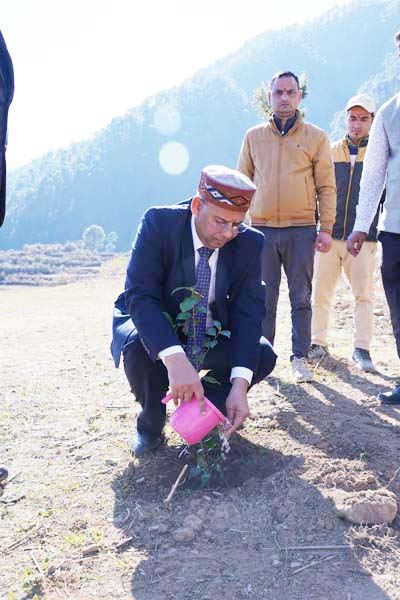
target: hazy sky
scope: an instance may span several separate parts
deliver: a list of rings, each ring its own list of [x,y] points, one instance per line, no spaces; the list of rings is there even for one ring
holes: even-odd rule
[[[87,137],[93,132],[105,126],[113,117],[124,113],[150,95],[181,82],[200,68],[237,49],[247,40],[259,33],[315,17],[336,4],[346,4],[351,0],[287,0],[282,4],[265,0],[247,0],[236,4],[231,0],[43,0],[1,0],[1,28],[13,60],[15,72],[15,98],[10,110],[9,129],[8,164],[12,168],[46,152]]]

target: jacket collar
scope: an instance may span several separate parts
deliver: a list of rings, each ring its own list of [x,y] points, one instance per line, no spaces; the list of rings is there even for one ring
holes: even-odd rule
[[[345,139],[345,144],[349,147],[351,147],[358,148],[367,146],[369,138],[369,136],[362,138],[358,144],[355,144],[351,139],[348,134],[346,134]]]
[[[282,121],[278,116],[274,114],[273,116],[274,122],[281,135],[286,135],[293,126],[295,124],[297,117],[297,113],[294,113],[296,114],[292,117],[286,120],[284,127],[283,128]]]
[[[285,135],[290,135],[297,131],[302,124],[303,124],[303,120],[300,111],[296,110],[295,116],[289,119],[285,127]],[[272,113],[268,120],[269,124],[271,127],[273,132],[281,137],[282,137],[281,131],[278,127],[275,120],[277,117]]]

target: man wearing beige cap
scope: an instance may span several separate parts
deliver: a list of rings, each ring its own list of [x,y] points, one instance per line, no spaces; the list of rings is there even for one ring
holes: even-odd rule
[[[346,121],[347,131],[344,138],[332,144],[331,148],[335,167],[337,194],[337,207],[336,218],[332,233],[333,241],[330,253],[316,255],[315,259],[312,304],[312,343],[309,355],[310,360],[320,360],[327,352],[327,342],[329,318],[335,287],[343,269],[351,287],[354,299],[354,347],[351,358],[360,369],[368,372],[374,369],[369,350],[373,326],[373,282],[376,263],[378,213],[369,230],[366,242],[357,261],[347,252],[346,241],[352,230],[355,220],[364,158],[368,142],[368,137],[375,111],[375,101],[370,95],[363,93],[350,98],[346,106]]]
[[[137,420],[137,433],[130,447],[136,457],[158,448],[163,439],[162,432],[165,421],[165,406],[160,402],[169,388],[175,401],[190,401],[194,395],[202,407],[205,396],[226,414],[231,423],[228,435],[237,430],[249,414],[247,395],[248,388],[265,378],[275,366],[276,356],[270,344],[261,337],[261,324],[265,313],[264,300],[265,288],[261,278],[261,254],[263,247],[263,235],[245,224],[246,214],[256,188],[248,178],[237,171],[218,165],[203,168],[196,196],[179,205],[150,208],[145,214],[139,227],[127,271],[125,290],[118,298],[114,306],[112,353],[117,367],[123,354],[125,372],[132,391],[142,408]],[[189,286],[202,296],[185,329],[172,327],[181,312],[180,304],[190,295]],[[201,369],[208,370],[217,383],[201,381],[197,372]],[[199,352],[209,341],[210,349],[203,360],[198,360]],[[213,325],[222,329],[226,334],[213,339]]]

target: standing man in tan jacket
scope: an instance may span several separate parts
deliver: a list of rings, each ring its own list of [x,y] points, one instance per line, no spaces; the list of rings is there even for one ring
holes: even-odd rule
[[[357,259],[350,255],[346,248],[346,241],[353,229],[358,201],[364,159],[367,149],[369,132],[373,121],[375,110],[375,101],[370,95],[363,93],[350,98],[346,106],[346,136],[332,144],[331,148],[335,169],[337,193],[337,212],[332,234],[333,240],[331,251],[327,254],[321,254],[315,257],[312,302],[312,344],[308,355],[310,360],[320,360],[327,352],[327,341],[330,313],[336,285],[343,269],[352,289],[354,300],[354,350],[350,359],[363,371],[368,372],[375,369],[369,351],[373,328],[373,292],[377,247],[377,226],[379,215],[379,209],[369,230],[367,238]]]
[[[275,335],[276,309],[278,303],[282,264],[287,276],[292,318],[292,372],[294,380],[299,383],[312,380],[312,374],[307,365],[306,359],[311,340],[311,289],[315,248],[320,252],[328,252],[332,242],[331,234],[336,212],[336,191],[334,170],[328,138],[325,132],[314,125],[304,122],[298,109],[302,97],[298,77],[290,71],[277,73],[271,80],[269,101],[273,111],[267,122],[249,129],[243,141],[238,163],[238,169],[252,179],[257,188],[250,210],[253,225],[263,233],[265,240],[263,256],[263,278],[266,283],[266,314],[263,324],[263,335],[273,343]],[[317,232],[316,219],[319,215],[319,224]]]

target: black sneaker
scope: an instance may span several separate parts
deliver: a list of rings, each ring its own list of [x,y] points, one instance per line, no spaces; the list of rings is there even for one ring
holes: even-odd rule
[[[397,406],[400,405],[400,386],[398,387],[397,387],[393,390],[387,392],[383,392],[378,394],[378,398],[381,402],[382,404],[389,405]]]
[[[307,357],[308,361],[316,361],[320,360],[325,357],[328,353],[327,347],[325,347],[321,345],[315,344],[311,344]]]
[[[370,372],[374,370],[374,367],[369,351],[361,348],[355,348],[352,355],[351,359],[362,371],[366,372]]]

